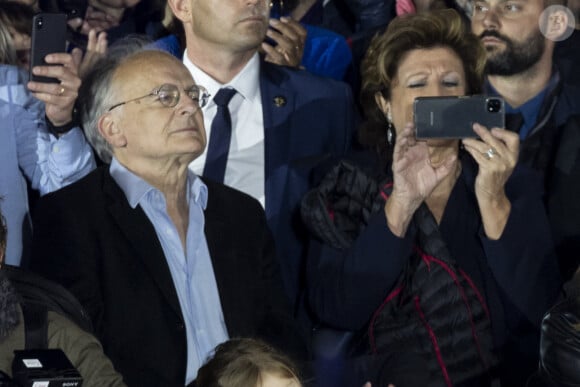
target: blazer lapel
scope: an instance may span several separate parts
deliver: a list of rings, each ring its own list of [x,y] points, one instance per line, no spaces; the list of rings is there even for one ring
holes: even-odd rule
[[[224,212],[219,204],[214,201],[216,195],[214,193],[217,189],[216,184],[206,180],[203,181],[208,187],[208,203],[205,213],[205,228],[204,230],[216,281],[225,322],[230,336],[234,336],[240,332],[244,332],[244,327],[246,325],[245,316],[252,311],[245,311],[245,313],[239,313],[240,307],[240,295],[238,291],[239,287],[235,285],[240,281],[238,270],[236,268],[237,263],[236,254],[230,240],[232,229],[228,224],[228,214]]]
[[[265,160],[265,180],[266,214],[271,230],[275,229],[278,216],[282,206],[288,174],[288,164],[290,149],[291,120],[295,107],[295,92],[284,87],[284,83],[287,81],[288,75],[278,70],[276,65],[261,61],[260,84],[264,122]]]
[[[143,262],[153,279],[168,302],[178,315],[182,316],[178,298],[170,271],[164,253],[153,226],[139,205],[135,210],[130,207],[124,194],[120,188],[112,178],[107,169],[104,181],[104,191],[111,199],[108,209],[111,216],[116,222],[121,234],[123,234],[138,258]]]

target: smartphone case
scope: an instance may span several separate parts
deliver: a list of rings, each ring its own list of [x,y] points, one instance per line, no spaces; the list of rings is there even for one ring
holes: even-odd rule
[[[63,13],[40,13],[34,16],[32,23],[32,30],[30,64],[30,70],[35,66],[40,66],[53,65],[46,63],[44,59],[48,54],[55,53],[62,53],[66,52],[67,15]],[[59,83],[58,79],[33,75],[31,70],[30,77],[32,81],[40,82]]]
[[[494,127],[505,127],[505,103],[500,97],[483,95],[475,95],[473,96],[420,97],[415,99],[413,109],[416,133],[416,137],[420,139],[433,138],[460,139],[458,138],[478,137],[473,130],[473,124],[478,123],[490,129]]]

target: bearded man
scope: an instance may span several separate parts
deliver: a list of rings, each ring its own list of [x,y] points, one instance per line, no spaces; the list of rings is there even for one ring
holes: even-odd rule
[[[580,200],[580,115],[580,90],[564,83],[553,61],[554,44],[568,33],[569,14],[559,0],[478,0],[474,4],[471,22],[472,31],[479,36],[487,52],[486,83],[487,93],[502,96],[506,102],[506,128],[518,132],[521,140],[519,162],[532,168],[542,175],[545,183],[545,203],[556,245],[561,272],[564,279],[569,279],[577,269],[580,245]],[[510,339],[513,344],[508,352],[512,354],[502,375],[502,385],[517,386],[524,385],[530,371],[537,367],[538,361],[539,327],[525,327],[517,326]]]

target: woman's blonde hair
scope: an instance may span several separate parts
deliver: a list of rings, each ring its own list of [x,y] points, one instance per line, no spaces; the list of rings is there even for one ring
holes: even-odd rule
[[[0,64],[16,65],[18,64],[17,57],[12,38],[7,26],[5,23],[0,23]]]
[[[196,382],[196,387],[258,387],[262,385],[262,376],[267,373],[286,379],[293,379],[300,381],[296,368],[290,359],[269,345],[259,340],[247,338],[235,338],[223,343],[216,347],[213,357],[199,370]]]

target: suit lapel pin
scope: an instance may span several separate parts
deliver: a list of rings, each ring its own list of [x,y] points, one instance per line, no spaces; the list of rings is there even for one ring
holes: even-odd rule
[[[286,105],[286,98],[282,96],[275,96],[273,99],[273,101],[276,107],[282,107]]]

